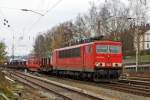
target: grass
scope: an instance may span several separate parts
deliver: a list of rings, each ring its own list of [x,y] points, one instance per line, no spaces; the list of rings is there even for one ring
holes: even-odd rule
[[[11,91],[11,85],[5,78],[4,74],[0,71],[0,92],[5,94],[8,98],[12,98],[13,97],[13,93]],[[0,100],[1,100],[1,99],[0,98]]]
[[[0,100],[6,100],[4,98],[0,96]]]
[[[140,62],[150,62],[150,55],[140,55],[139,60],[140,58]],[[123,58],[125,59],[123,60],[127,60],[131,61],[131,59],[134,63],[136,60],[136,56],[127,56]]]

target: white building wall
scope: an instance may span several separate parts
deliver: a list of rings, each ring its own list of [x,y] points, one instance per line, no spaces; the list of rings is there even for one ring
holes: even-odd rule
[[[143,39],[144,45],[144,50],[150,49],[150,30],[148,31],[144,34],[144,41]]]

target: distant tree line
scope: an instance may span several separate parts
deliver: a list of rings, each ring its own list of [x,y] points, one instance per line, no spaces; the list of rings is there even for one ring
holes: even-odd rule
[[[0,42],[0,64],[4,64],[4,63],[6,59],[6,54],[7,54],[5,50],[6,48],[5,44],[2,42]]]
[[[95,5],[99,3],[90,2],[90,7],[88,10],[85,14],[79,14],[73,21],[71,20],[62,23],[52,28],[45,33],[42,33],[36,37],[33,53],[37,56],[43,56],[50,55],[51,53],[54,49],[62,47],[63,45],[69,41],[72,41],[78,39],[85,38],[93,36],[98,36],[103,35],[109,40],[114,40],[121,41],[123,44],[123,50],[124,52],[129,51],[134,49],[133,43],[138,40],[135,39],[135,34],[141,35],[141,33],[143,33],[147,30],[146,25],[147,21],[147,17],[146,13],[148,8],[146,1],[147,0],[129,0],[125,2],[124,2],[120,0],[104,0],[106,1],[98,5]],[[140,29],[137,33],[136,29],[139,29],[139,27],[143,26]]]

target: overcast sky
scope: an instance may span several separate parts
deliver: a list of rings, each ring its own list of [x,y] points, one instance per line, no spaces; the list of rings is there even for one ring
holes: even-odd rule
[[[15,55],[23,55],[28,54],[32,50],[35,38],[39,33],[40,32],[46,31],[54,26],[59,24],[60,23],[68,20],[75,19],[75,18],[79,13],[83,13],[87,12],[88,8],[90,7],[89,2],[96,2],[99,0],[0,0],[0,41],[4,41],[6,43],[8,55],[11,55],[12,49],[12,40],[13,34],[14,32],[15,40]],[[49,12],[43,17],[41,17],[41,15],[31,12],[24,12],[19,9],[28,9],[32,10],[45,14],[46,10],[47,11]],[[9,23],[4,26],[4,19],[7,19]],[[6,27],[9,25],[10,25],[10,27]],[[40,20],[37,19],[41,18],[40,19]],[[100,0],[102,1],[104,0]]]

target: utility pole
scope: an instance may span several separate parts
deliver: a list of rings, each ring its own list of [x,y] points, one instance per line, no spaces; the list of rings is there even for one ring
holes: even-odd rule
[[[140,44],[140,34],[141,36],[138,25],[138,20],[135,18],[130,18],[132,17],[128,18],[128,19],[133,21],[133,25],[135,26],[131,26],[135,28],[135,32],[134,30],[135,34],[135,37],[134,42],[136,46],[135,45],[136,50],[135,48],[136,52],[136,56],[135,54],[136,59],[135,57],[136,63],[135,61],[136,65],[136,69],[135,69],[137,73],[138,69],[139,63],[139,58]],[[135,20],[137,20],[137,27],[135,24]]]
[[[14,40],[15,36],[14,38],[14,33],[13,31],[13,35],[12,46],[12,58],[14,61],[14,51],[15,45],[14,47],[15,41]]]
[[[135,29],[136,35],[136,73],[138,71],[139,59],[139,54],[140,42],[140,38],[138,28]]]
[[[135,43],[136,47],[136,73],[138,71],[138,67],[140,62],[141,62],[140,57],[140,52],[141,44],[141,40],[143,33],[142,29],[141,28],[142,24],[143,26],[142,22],[142,18],[144,17],[139,18],[141,19],[137,18],[138,19],[135,18],[130,18],[133,19],[134,23],[135,32],[134,30],[135,34],[135,38],[136,36],[135,41],[136,45]],[[135,25],[135,19],[136,19],[137,23],[137,25]],[[141,20],[141,21],[140,22],[140,20]]]

